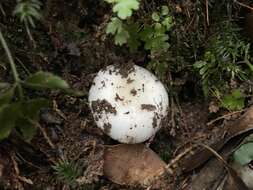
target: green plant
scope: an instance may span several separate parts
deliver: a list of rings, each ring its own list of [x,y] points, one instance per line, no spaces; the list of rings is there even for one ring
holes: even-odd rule
[[[153,12],[151,18],[152,16],[152,20],[153,24],[144,26],[144,29],[141,31],[140,36],[141,40],[145,43],[144,47],[145,49],[150,51],[150,56],[151,60],[149,63],[148,68],[155,71],[154,72],[161,78],[164,76],[169,67],[168,63],[167,65],[168,60],[167,60],[169,55],[168,51],[170,46],[169,41],[168,43],[169,37],[168,32],[170,31],[173,25],[173,22],[172,17],[169,13],[169,8],[166,6],[162,6],[158,9],[160,11],[156,12]]]
[[[39,98],[29,99],[29,97],[25,96],[25,91],[28,89],[59,89],[69,91],[70,89],[69,85],[61,78],[50,73],[40,71],[27,77],[25,80],[21,80],[17,71],[13,58],[1,31],[0,32],[0,41],[6,53],[7,57],[9,61],[14,80],[14,84],[6,83],[0,83],[0,140],[7,138],[10,134],[12,130],[16,130],[21,136],[27,140],[31,140],[34,135],[36,131],[36,125],[38,120],[39,112],[41,108],[50,106],[50,101],[45,98]]]
[[[124,3],[133,6],[116,6],[120,4],[116,4],[124,1],[110,1],[110,0],[106,2],[115,3],[113,11],[118,13],[118,17],[112,17],[106,28],[106,33],[114,36],[114,41],[116,45],[120,45],[127,44],[131,52],[133,52],[144,45],[144,49],[150,52],[150,56],[151,60],[148,66],[148,68],[155,71],[159,76],[163,76],[166,71],[168,67],[167,63],[167,53],[170,46],[169,41],[168,43],[169,37],[168,32],[170,31],[173,24],[172,17],[170,14],[169,8],[166,6],[162,6],[152,13],[149,18],[145,19],[136,19],[138,20],[128,17],[132,16],[132,10],[137,10],[139,7],[139,3],[135,0],[125,0]],[[126,14],[120,14],[121,8],[123,12],[126,12]],[[126,18],[130,19],[126,20]]]
[[[58,179],[58,180],[67,184],[72,187],[75,187],[77,184],[76,180],[79,175],[80,177],[81,173],[81,169],[79,165],[73,162],[70,162],[66,160],[62,160],[57,163],[57,164],[53,166],[53,168]]]
[[[199,73],[201,77],[203,90],[205,96],[209,96],[211,91],[214,89],[216,89],[224,93],[229,86],[228,83],[232,80],[238,79],[242,81],[246,79],[249,73],[249,69],[244,67],[243,63],[246,63],[250,68],[251,64],[249,62],[249,52],[250,44],[244,40],[242,40],[239,34],[239,30],[236,26],[231,26],[231,22],[228,26],[224,26],[225,28],[223,32],[215,36],[211,39],[209,44],[205,51],[204,55],[202,60],[197,61],[193,66]]]
[[[233,155],[233,159],[234,161],[242,166],[243,166],[249,163],[253,160],[253,142],[252,135],[248,135],[243,141],[242,144],[238,146],[236,150],[234,151]]]
[[[33,27],[35,27],[35,23],[34,20],[40,20],[41,18],[41,12],[40,14],[41,5],[42,5],[40,1],[38,0],[29,0],[21,1],[23,0],[18,0],[18,2],[14,10],[13,14],[19,17],[20,21],[24,23],[26,25],[30,25]]]
[[[129,33],[126,29],[123,23],[119,18],[113,17],[109,23],[108,23],[106,31],[107,34],[111,34],[115,36],[114,39],[115,44],[118,45],[122,45],[126,43],[129,37]]]
[[[224,97],[221,102],[221,106],[227,109],[232,111],[235,110],[239,110],[243,108],[244,108],[245,104],[244,105],[245,99],[244,95],[239,91],[241,90],[235,89],[237,90],[233,90],[231,94]]]
[[[114,39],[116,45],[122,45],[126,43],[129,37],[129,33],[127,30],[127,26],[121,21],[126,19],[132,16],[133,10],[138,10],[139,8],[139,4],[138,0],[104,0],[107,2],[113,4],[113,12],[116,13],[117,13],[118,18],[116,17],[112,17],[110,22],[109,22],[107,26],[106,31],[107,34],[111,34],[115,36]]]
[[[132,16],[133,9],[134,10],[138,10],[139,8],[139,0],[104,0],[107,2],[113,4],[113,12],[118,14],[117,15],[117,16],[122,19],[125,19],[131,16]]]
[[[42,16],[40,12],[41,7],[42,5],[40,1],[38,0],[18,0],[18,2],[14,10],[13,14],[19,18],[22,23],[24,23],[26,30],[27,33],[31,41],[34,42],[34,40],[30,30],[30,26],[34,28],[35,26],[35,20],[40,20]]]

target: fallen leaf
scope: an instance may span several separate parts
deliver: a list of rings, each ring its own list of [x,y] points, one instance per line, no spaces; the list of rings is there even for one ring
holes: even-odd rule
[[[248,110],[245,114],[241,116],[238,120],[229,122],[223,129],[211,135],[213,137],[209,139],[209,141],[203,143],[205,144],[212,148],[213,150],[218,151],[229,141],[233,138],[237,136],[247,132],[253,130],[253,106],[248,109]],[[197,147],[192,153],[185,158],[180,161],[178,169],[182,171],[183,172],[188,172],[193,170],[205,163],[212,155],[212,153],[202,147]]]

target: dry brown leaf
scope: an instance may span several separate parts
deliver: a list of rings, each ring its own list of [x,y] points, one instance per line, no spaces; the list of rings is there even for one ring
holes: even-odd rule
[[[210,147],[216,151],[218,151],[229,141],[233,138],[237,136],[247,132],[253,130],[253,106],[248,109],[248,110],[241,118],[235,121],[232,121],[227,124],[223,129],[215,133],[218,133],[216,134],[211,134],[212,138],[208,139],[209,142],[204,142],[204,144],[206,144]],[[197,149],[193,151],[194,152],[184,159],[180,161],[178,169],[184,172],[188,172],[193,170],[200,166],[208,160],[212,155],[212,153],[202,147],[198,147]]]
[[[115,183],[123,185],[143,185],[146,181],[151,179],[166,166],[166,163],[160,159],[160,157],[153,151],[142,144],[121,144],[119,145],[111,146],[106,148],[104,156],[104,175],[110,180]]]

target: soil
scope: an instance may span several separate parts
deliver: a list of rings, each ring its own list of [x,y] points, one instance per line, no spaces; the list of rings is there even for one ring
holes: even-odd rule
[[[1,12],[0,25],[4,33],[10,35],[6,37],[15,58],[21,78],[26,78],[28,74],[26,70],[32,73],[41,70],[49,71],[60,76],[66,80],[72,88],[84,92],[83,96],[79,97],[71,96],[57,90],[41,92],[27,92],[28,97],[44,96],[54,101],[54,107],[41,111],[40,122],[41,127],[31,142],[26,142],[16,134],[11,134],[10,138],[0,142],[0,189],[39,189],[56,190],[60,189],[119,190],[131,190],[146,189],[141,187],[132,187],[118,185],[106,179],[103,173],[104,151],[106,146],[118,144],[105,134],[110,132],[111,125],[106,125],[104,134],[96,125],[87,101],[87,93],[92,85],[96,73],[109,65],[117,63],[117,71],[123,78],[127,78],[129,73],[134,71],[133,63],[146,67],[149,59],[147,50],[130,54],[127,47],[115,46],[111,38],[106,37],[104,30],[110,18],[111,9],[108,5],[97,0],[79,1],[75,0],[60,2],[53,0],[48,0],[43,3],[44,18],[32,32],[36,45],[35,49],[24,32],[19,35],[17,31],[25,31],[24,27],[18,20],[13,18],[12,9],[15,5],[16,1],[3,0],[0,4],[4,9],[5,17]],[[223,127],[225,119],[220,120],[213,125],[206,125],[211,120],[228,112],[221,110],[211,114],[209,110],[209,102],[203,98],[201,90],[198,86],[198,79],[192,78],[185,74],[183,68],[180,72],[176,71],[164,79],[166,85],[170,84],[172,79],[182,78],[185,82],[172,88],[178,93],[176,98],[170,94],[170,105],[168,117],[163,120],[161,129],[150,143],[150,147],[167,163],[174,158],[180,148],[187,143],[209,139],[212,132]],[[75,164],[81,172],[73,186],[58,176],[53,167],[63,159]],[[187,189],[192,173],[190,173],[165,182],[167,184],[159,187],[160,180],[152,189],[179,189]],[[116,115],[116,109],[105,100],[92,101],[92,111],[99,114],[105,111]],[[179,16],[190,14],[193,5],[191,1],[181,1],[177,3],[171,3]],[[0,65],[0,81],[13,82],[8,64]],[[142,109],[153,112],[156,106],[143,104]],[[197,23],[190,23],[187,29],[191,30]],[[153,126],[157,128],[157,117],[153,118]],[[133,88],[130,93],[135,96],[138,92]],[[123,100],[116,94],[115,100]],[[134,81],[129,78],[126,82],[130,83]],[[141,87],[144,92],[145,83]]]
[[[153,111],[156,109],[156,106],[151,104],[141,104],[141,108],[142,110]]]
[[[99,115],[104,113],[102,112],[109,113],[116,115],[117,113],[116,109],[106,100],[104,99],[105,100],[100,100],[92,101],[91,104],[92,111],[97,114]]]
[[[123,64],[118,65],[120,64],[116,64],[115,69],[114,73],[115,72],[116,72],[120,74],[122,78],[127,78],[129,74],[135,71],[134,64],[130,62]],[[127,79],[127,82],[130,83],[132,82],[132,79],[128,78],[130,79]]]

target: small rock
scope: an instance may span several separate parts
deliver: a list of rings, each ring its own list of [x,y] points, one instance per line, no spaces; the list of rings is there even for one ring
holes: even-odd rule
[[[41,115],[41,119],[48,124],[54,124],[61,125],[63,121],[60,117],[55,114],[54,112],[47,109],[43,111],[42,111]]]

